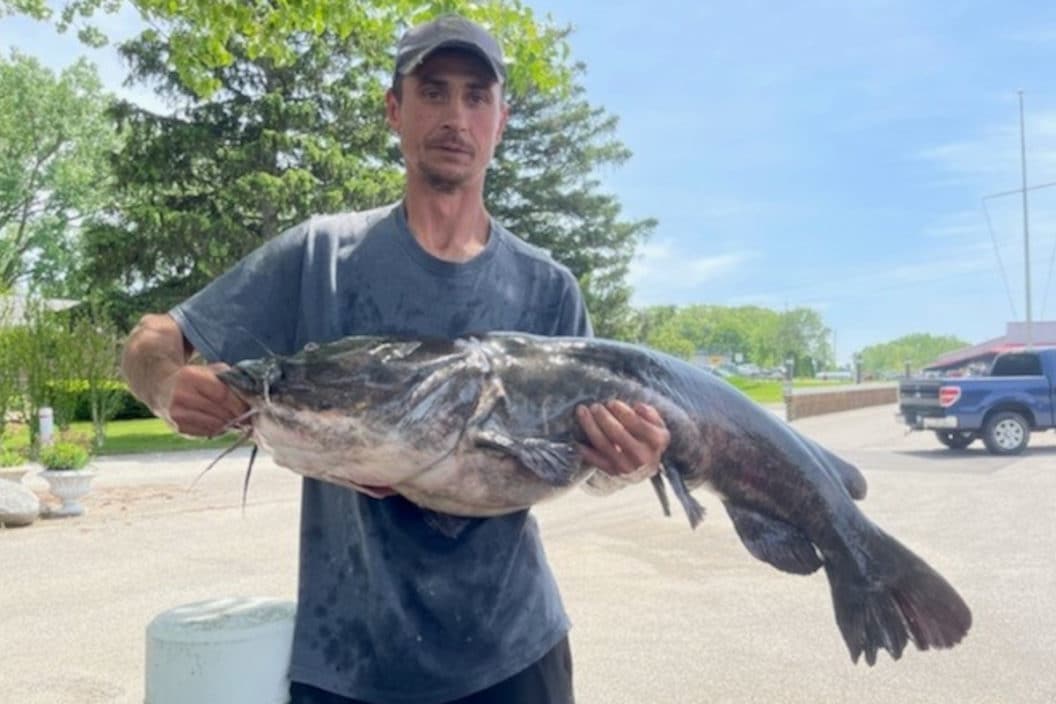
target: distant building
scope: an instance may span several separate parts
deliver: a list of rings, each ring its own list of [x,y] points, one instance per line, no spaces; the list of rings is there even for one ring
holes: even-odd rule
[[[25,323],[25,315],[28,302],[25,297],[17,295],[0,295],[0,326],[7,325],[20,325]],[[61,311],[76,306],[80,301],[68,299],[44,299],[44,306],[50,311]]]
[[[977,373],[987,370],[997,355],[1007,351],[1022,349],[1026,346],[1027,334],[1025,322],[1008,322],[1005,335],[942,355],[922,370],[926,373],[949,373],[954,372]],[[1031,341],[1034,346],[1056,346],[1056,321],[1032,322],[1031,329]]]

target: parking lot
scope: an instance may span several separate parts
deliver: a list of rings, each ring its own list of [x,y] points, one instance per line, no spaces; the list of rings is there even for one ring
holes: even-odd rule
[[[702,702],[899,702],[1052,703],[1056,695],[1056,433],[1037,434],[1026,454],[1013,458],[988,456],[979,443],[960,453],[947,450],[928,434],[907,435],[895,422],[893,405],[797,420],[794,426],[860,467],[871,485],[864,511],[944,574],[974,610],[974,626],[962,645],[947,652],[908,652],[896,663],[882,653],[876,666],[852,665],[835,624],[827,582],[821,573],[805,577],[783,574],[749,556],[716,498],[697,492],[709,513],[695,532],[680,513],[665,519],[647,483],[603,499],[579,493],[537,508],[546,546],[573,621],[572,639],[579,704],[694,704]],[[40,521],[27,528],[0,531],[0,700],[22,704],[143,702],[144,630],[154,615],[179,604],[225,595],[294,596],[299,478],[258,460],[244,513],[240,502],[245,453],[224,460],[191,489],[190,484],[214,453],[99,460],[99,474],[82,518]],[[43,491],[43,480],[27,477],[26,482]]]

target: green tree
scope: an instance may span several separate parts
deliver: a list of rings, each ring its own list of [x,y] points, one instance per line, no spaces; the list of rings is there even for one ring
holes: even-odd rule
[[[78,341],[72,352],[76,379],[71,380],[73,391],[86,395],[93,428],[93,446],[96,451],[102,448],[105,438],[106,423],[118,412],[125,390],[120,382],[119,360],[120,356],[120,335],[95,296],[75,314],[68,331],[71,339]]]
[[[12,287],[21,280],[49,295],[76,295],[82,288],[72,273],[77,269],[80,223],[99,208],[107,194],[108,176],[107,155],[114,145],[114,131],[105,114],[108,98],[103,92],[94,67],[83,58],[56,75],[34,59],[13,51],[9,59],[0,57],[0,291]]]
[[[968,346],[968,343],[954,336],[939,336],[923,333],[916,333],[903,336],[891,341],[866,347],[860,351],[863,370],[873,373],[903,373],[907,361],[913,370],[919,370],[932,362],[941,355]]]
[[[391,69],[391,37],[302,34],[288,39],[299,47],[294,62],[279,65],[266,57],[251,58],[237,38],[230,40],[233,63],[214,71],[222,89],[202,100],[175,70],[170,41],[150,30],[121,48],[136,80],[151,83],[170,102],[187,106],[173,115],[156,115],[123,102],[113,112],[122,130],[123,146],[113,162],[118,189],[114,206],[87,229],[92,278],[99,289],[136,291],[136,297],[110,295],[122,326],[146,309],[163,309],[191,293],[253,248],[311,214],[370,207],[397,199],[402,187],[400,156],[380,109]],[[504,224],[565,262],[582,281],[598,334],[628,338],[634,332],[625,272],[635,246],[653,226],[652,220],[624,221],[616,198],[599,192],[594,170],[624,162],[630,154],[615,138],[616,119],[586,102],[578,85],[568,92],[536,88],[510,95],[513,116],[489,179],[486,196],[491,209]],[[560,41],[552,50],[554,57],[564,55]]]
[[[654,219],[622,220],[620,202],[613,196],[599,191],[598,168],[622,165],[631,157],[630,151],[615,137],[618,119],[586,101],[582,87],[576,84],[568,94],[534,90],[510,97],[511,118],[486,184],[486,200],[495,216],[514,232],[551,253],[570,268],[581,282],[597,335],[630,340],[635,336],[635,319],[629,303],[632,290],[626,281],[629,262],[637,246],[657,224]],[[578,66],[575,73],[582,73],[584,67]]]
[[[24,303],[23,319],[5,329],[4,342],[7,347],[6,360],[16,371],[18,386],[11,409],[21,421],[29,425],[31,442],[35,445],[39,432],[39,410],[46,406],[54,408],[57,424],[68,424],[72,413],[72,405],[68,394],[63,393],[64,383],[73,372],[72,352],[78,341],[71,340],[62,315],[53,311],[39,298],[27,298]]]
[[[295,62],[279,66],[266,58],[250,59],[247,55],[215,72],[224,88],[204,101],[171,70],[173,59],[169,43],[152,30],[121,47],[135,80],[153,83],[165,99],[188,106],[173,115],[157,115],[127,103],[119,103],[113,111],[125,140],[113,163],[118,189],[113,208],[86,229],[91,276],[99,287],[133,287],[148,294],[149,307],[162,308],[188,295],[258,245],[313,213],[330,212],[352,206],[364,209],[394,199],[400,187],[400,175],[391,159],[391,139],[381,115],[382,89],[376,75],[387,63],[383,43],[372,37],[347,42],[332,34],[293,38],[300,48]]]
[[[671,312],[668,308],[650,309],[651,314],[659,317],[659,324],[654,324],[644,339],[647,344],[688,357],[695,352],[729,356],[742,355],[744,359],[763,367],[779,366],[789,357],[795,358],[798,373],[809,373],[829,358],[827,343],[829,333],[818,313],[810,309],[802,308],[781,312],[755,306],[724,307],[698,304],[680,307]]]
[[[562,68],[564,55],[555,64],[555,50],[567,51],[555,43],[552,29],[536,19],[532,11],[518,0],[298,0],[292,3],[269,0],[126,0],[150,26],[164,28],[173,68],[182,83],[200,96],[208,97],[223,87],[216,70],[237,62],[242,56],[280,66],[296,62],[299,48],[290,37],[332,33],[342,40],[352,37],[394,37],[401,28],[441,13],[458,12],[490,26],[507,49],[512,64],[511,81],[517,88],[533,85],[548,89],[564,86],[568,77]],[[115,12],[127,3],[118,0],[65,0],[61,11],[55,16],[44,0],[0,0],[0,14],[20,13],[41,20],[53,20],[60,31],[75,27],[82,40],[94,46],[107,41],[100,29],[86,23],[96,12]]]

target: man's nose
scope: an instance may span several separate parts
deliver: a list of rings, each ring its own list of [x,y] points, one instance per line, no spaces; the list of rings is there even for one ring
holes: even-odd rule
[[[443,117],[443,124],[457,130],[461,130],[465,129],[468,123],[468,109],[463,100],[459,99],[448,100],[445,106]]]

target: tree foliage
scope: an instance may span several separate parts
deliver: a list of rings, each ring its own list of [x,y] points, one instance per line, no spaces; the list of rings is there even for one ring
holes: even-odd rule
[[[562,68],[567,57],[556,53],[567,49],[554,43],[554,30],[536,19],[532,10],[517,0],[362,0],[355,1],[313,0],[280,3],[273,0],[126,0],[150,26],[164,29],[172,66],[182,83],[203,98],[223,88],[216,71],[243,58],[266,60],[277,67],[296,62],[299,48],[288,40],[293,36],[333,34],[342,41],[351,37],[379,36],[394,37],[402,28],[441,13],[458,12],[489,26],[507,49],[512,66],[511,83],[518,88],[533,85],[548,89],[561,88],[568,79]],[[0,14],[20,13],[42,20],[53,20],[61,32],[76,26],[83,41],[97,45],[106,39],[96,27],[86,23],[96,12],[115,12],[127,3],[117,0],[66,0],[56,17],[43,0],[0,0]]]
[[[121,47],[135,80],[150,84],[177,110],[171,115],[158,115],[122,102],[114,110],[124,144],[113,162],[118,189],[115,205],[87,229],[90,271],[97,288],[138,293],[114,307],[123,326],[145,310],[165,308],[190,294],[260,244],[312,214],[368,208],[398,199],[402,189],[401,155],[384,119],[383,96],[391,77],[391,48],[397,37],[366,32],[345,38],[330,32],[289,35],[286,40],[296,49],[292,62],[278,63],[266,56],[251,56],[248,42],[237,36],[228,41],[233,62],[212,71],[220,89],[204,100],[180,75],[170,38],[151,30]],[[599,192],[596,170],[623,163],[631,155],[615,137],[617,119],[585,101],[581,87],[573,85],[568,91],[545,90],[537,86],[510,94],[512,118],[487,181],[486,202],[496,217],[518,235],[548,250],[582,281],[598,334],[628,337],[632,318],[625,276],[635,246],[655,224],[651,220],[625,221],[615,197]],[[553,62],[565,52],[556,44],[548,59],[557,75],[566,69]]]
[[[83,58],[56,75],[33,58],[13,52],[8,60],[0,56],[0,291],[11,288],[20,280],[51,295],[69,295],[80,292],[72,275],[78,259],[78,228],[84,217],[95,212],[107,194],[108,176],[106,158],[114,143],[114,130],[105,115],[107,100],[94,67]]]
[[[280,67],[267,59],[244,56],[215,72],[223,88],[206,101],[199,98],[174,69],[170,46],[158,33],[150,31],[121,47],[135,79],[154,84],[163,98],[186,106],[172,115],[157,115],[127,103],[118,103],[113,112],[125,141],[113,164],[118,190],[114,206],[86,231],[93,280],[101,287],[117,286],[162,294],[150,301],[167,305],[189,294],[254,248],[312,213],[329,212],[352,206],[367,208],[396,198],[401,177],[389,157],[390,139],[381,116],[382,90],[375,74],[386,62],[381,42],[371,36],[350,42],[331,34],[291,38],[301,48],[295,61]]]
[[[495,216],[514,232],[549,251],[572,270],[582,285],[597,335],[628,339],[633,336],[634,320],[630,304],[631,288],[626,282],[628,266],[637,245],[651,232],[657,222],[653,218],[633,221],[621,219],[621,205],[614,196],[601,192],[597,174],[600,168],[622,165],[632,154],[616,137],[617,118],[585,101],[583,88],[576,84],[567,96],[533,90],[510,98],[511,118],[487,181],[486,200]]]
[[[677,308],[665,307],[645,309],[641,318],[646,321],[639,338],[642,342],[685,358],[697,353],[734,357],[740,353],[743,359],[764,367],[774,367],[784,364],[788,358],[795,359],[796,374],[810,374],[831,362],[831,348],[828,343],[830,332],[817,312],[806,307],[780,312],[755,306],[730,307],[702,305],[691,305]]]
[[[862,369],[874,373],[891,372],[902,373],[908,361],[912,370],[919,370],[932,362],[941,355],[968,346],[968,343],[954,336],[939,336],[923,333],[916,333],[901,337],[886,343],[874,345],[865,348],[860,352]]]

